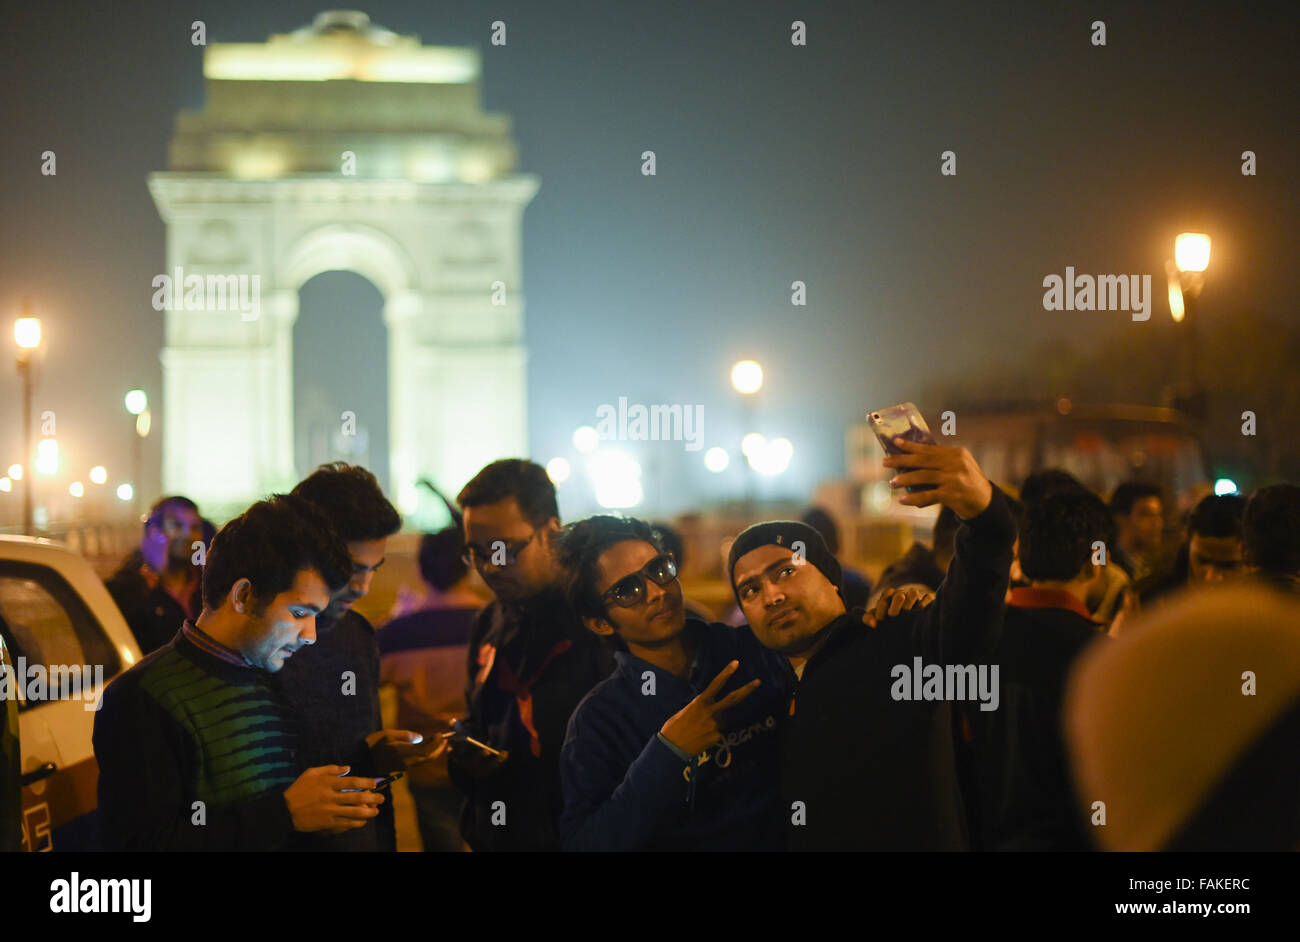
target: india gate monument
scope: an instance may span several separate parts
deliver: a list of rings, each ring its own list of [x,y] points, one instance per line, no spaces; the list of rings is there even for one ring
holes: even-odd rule
[[[288,490],[308,468],[294,467],[293,331],[303,284],[323,271],[351,271],[370,281],[382,296],[388,353],[389,491],[401,511],[412,512],[422,476],[452,494],[490,459],[527,453],[526,379],[521,272],[521,216],[540,185],[536,177],[518,172],[510,119],[481,110],[481,58],[476,49],[431,46],[373,25],[363,12],[322,12],[310,26],[257,43],[212,43],[204,51],[205,102],[201,110],[180,112],[170,144],[168,169],[149,176],[149,188],[166,227],[166,274],[251,286],[258,294],[252,309],[212,298],[165,309],[163,464],[163,492],[185,494],[213,513],[235,512],[265,494]],[[340,435],[358,417],[338,415]]]

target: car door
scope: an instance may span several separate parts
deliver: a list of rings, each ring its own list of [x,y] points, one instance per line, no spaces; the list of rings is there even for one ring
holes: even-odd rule
[[[13,661],[18,697],[22,787],[22,842],[26,850],[95,849],[99,843],[95,817],[97,772],[92,745],[94,714],[105,684],[121,670],[121,658],[104,628],[76,590],[51,565],[3,558],[0,562],[0,629]]]

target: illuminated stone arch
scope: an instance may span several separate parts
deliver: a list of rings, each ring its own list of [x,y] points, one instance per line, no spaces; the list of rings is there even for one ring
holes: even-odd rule
[[[483,113],[479,105],[479,59],[476,50],[430,46],[370,26],[363,13],[328,13],[310,27],[260,44],[211,44],[205,50],[206,107],[178,116],[168,170],[150,175],[149,187],[167,228],[167,274],[258,276],[260,305],[256,317],[237,310],[167,310],[163,357],[163,491],[185,493],[214,517],[235,513],[251,501],[294,484],[292,337],[303,283],[326,270],[350,270],[370,280],[383,295],[388,340],[390,487],[403,513],[414,509],[420,476],[453,493],[483,464],[498,457],[527,454],[526,375],[520,266],[522,214],[539,187],[535,176],[513,173],[516,156],[506,117]],[[349,153],[356,175],[344,175]]]

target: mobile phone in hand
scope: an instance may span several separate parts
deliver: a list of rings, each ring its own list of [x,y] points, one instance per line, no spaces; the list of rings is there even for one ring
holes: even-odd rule
[[[377,780],[371,791],[376,791],[385,788],[393,782],[403,777],[405,773],[402,771],[396,771],[388,775]]]
[[[938,444],[917,407],[912,402],[905,402],[882,410],[867,413],[867,422],[886,453],[890,455],[904,454],[894,443],[895,438],[933,445]],[[910,493],[937,489],[937,484],[908,485],[905,490]],[[900,473],[915,469],[901,467],[897,469]]]

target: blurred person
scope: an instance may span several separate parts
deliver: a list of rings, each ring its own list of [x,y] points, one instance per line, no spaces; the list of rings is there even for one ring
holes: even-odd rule
[[[1076,492],[1093,493],[1072,475],[1062,469],[1054,468],[1036,470],[1026,477],[1020,489],[1019,498],[1023,504],[1028,505],[1062,492]]]
[[[1300,487],[1284,484],[1261,488],[1252,495],[1243,514],[1243,557],[1254,578],[1288,593],[1300,593]]]
[[[989,659],[1000,666],[1001,699],[998,710],[984,711],[962,704],[974,733],[978,819],[983,850],[1087,850],[1091,845],[1077,815],[1060,728],[1062,702],[1068,672],[1081,651],[1104,635],[1084,605],[1090,586],[1101,577],[1103,567],[1094,561],[1094,545],[1111,526],[1108,507],[1093,493],[1064,491],[1034,502],[1026,508],[1020,539],[1020,565],[1030,585],[1011,589],[1002,632]]]
[[[872,595],[872,585],[870,580],[864,573],[844,565],[840,555],[839,529],[830,513],[821,507],[813,506],[804,510],[800,518],[802,522],[812,527],[820,533],[828,549],[841,562],[843,597],[848,608],[866,608]],[[932,590],[938,587],[927,586]]]
[[[1157,485],[1135,481],[1128,481],[1118,485],[1111,496],[1110,507],[1117,529],[1115,545],[1111,548],[1110,557],[1127,572],[1133,584],[1139,585],[1152,575],[1161,550],[1164,530],[1164,519],[1162,493]]]
[[[1065,731],[1080,807],[1094,839],[1103,849],[1117,851],[1300,851],[1300,672],[1300,601],[1245,579],[1227,586],[1197,587],[1141,617],[1131,632],[1086,652],[1071,675],[1065,705]]]
[[[679,574],[684,572],[686,564],[685,545],[681,535],[673,526],[663,523],[655,523],[651,525],[658,534],[664,550],[672,556]],[[683,603],[688,616],[706,621],[713,621],[714,617],[707,607],[689,598],[684,598]]]
[[[567,527],[560,541],[560,560],[570,575],[570,604],[590,632],[615,641],[618,669],[583,698],[569,721],[560,767],[565,806],[560,824],[565,850],[780,850],[782,833],[778,767],[778,722],[784,714],[793,677],[783,658],[760,645],[749,628],[708,623],[687,615],[674,561],[657,530],[634,518],[596,516]]]
[[[434,742],[464,710],[465,667],[470,633],[477,613],[483,608],[483,600],[469,588],[470,571],[463,559],[463,531],[455,526],[423,535],[419,546],[418,567],[427,592],[423,601],[415,610],[389,621],[377,633],[380,656],[380,683],[395,685],[398,695],[398,726],[420,733],[427,742]],[[431,759],[411,765],[407,779],[416,807],[423,848],[426,852],[464,850],[458,822],[463,801],[448,777],[445,762]]]
[[[1092,618],[1109,626],[1112,632],[1120,631],[1125,620],[1135,614],[1138,608],[1139,596],[1129,570],[1115,559],[1118,543],[1118,532],[1112,512],[1112,519],[1100,539],[1105,543],[1107,551],[1107,565],[1103,567],[1101,577],[1092,584],[1085,602]],[[1020,498],[1025,508],[1048,497],[1061,493],[1086,494],[1094,493],[1070,474],[1060,469],[1050,468],[1034,472],[1025,479],[1021,489]]]
[[[1175,557],[1170,571],[1154,581],[1141,595],[1144,606],[1185,586],[1232,581],[1246,573],[1243,555],[1242,524],[1247,501],[1239,495],[1208,495],[1196,505],[1188,519],[1186,537]]]
[[[882,573],[876,589],[877,594],[885,589],[914,584],[924,586],[931,591],[937,591],[951,562],[954,550],[953,541],[960,523],[955,513],[946,507],[942,507],[935,521],[930,547],[916,541],[902,557],[890,564]]]
[[[610,645],[581,626],[565,600],[565,574],[555,555],[560,525],[554,485],[541,465],[521,459],[502,459],[485,466],[457,496],[464,515],[466,561],[476,569],[496,597],[477,617],[469,639],[467,699],[468,714],[459,726],[464,735],[451,738],[447,766],[453,783],[467,799],[461,822],[463,837],[474,850],[559,850],[558,820],[564,807],[559,778],[559,759],[571,713],[584,696],[616,668]],[[468,740],[475,739],[506,756],[485,753]]]
[[[98,767],[98,808],[107,847],[113,850],[286,850],[294,833],[337,833],[366,827],[384,802],[371,777],[346,776],[348,766],[307,767],[296,754],[295,728],[269,681],[317,640],[316,619],[349,578],[347,548],[312,506],[296,498],[280,495],[256,503],[221,529],[209,548],[203,580],[204,605],[196,620],[186,620],[173,639],[109,683],[94,724],[93,745]]]
[[[293,489],[292,494],[309,502],[329,521],[345,544],[351,561],[351,578],[334,596],[318,623],[318,641],[291,661],[277,677],[277,685],[299,725],[301,759],[308,765],[348,765],[367,775],[380,776],[401,767],[402,747],[421,740],[418,734],[407,730],[383,730],[379,702],[379,654],[373,626],[351,607],[369,592],[375,571],[384,564],[388,538],[400,530],[401,516],[385,497],[373,473],[359,466],[337,462],[320,466]],[[391,851],[396,849],[395,825],[391,803],[367,826],[337,834],[312,834],[301,840],[301,849],[327,851]]]
[[[766,522],[749,527],[732,543],[727,570],[740,603],[758,641],[787,658],[797,679],[781,738],[782,808],[790,850],[966,850],[970,844],[954,764],[951,702],[922,696],[914,699],[902,677],[913,668],[958,674],[991,647],[1000,628],[1016,529],[1003,493],[990,483],[966,449],[894,440],[902,454],[885,457],[884,466],[901,470],[890,483],[894,487],[932,483],[936,489],[906,493],[898,502],[908,506],[948,505],[960,518],[953,560],[933,605],[866,629],[839,594],[840,568],[816,530],[795,521]]]
[[[164,645],[174,637],[184,620],[196,618],[202,607],[202,568],[196,543],[209,543],[211,536],[205,533],[203,520],[194,502],[180,495],[162,497],[149,509],[139,548],[131,553],[116,572],[106,582],[106,586],[139,644],[143,654],[148,654]]]

